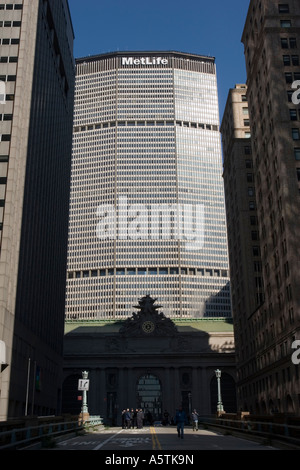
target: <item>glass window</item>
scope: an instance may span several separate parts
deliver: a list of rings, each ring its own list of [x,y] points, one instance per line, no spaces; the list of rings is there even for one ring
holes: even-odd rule
[[[294,120],[293,121],[297,120],[297,111],[295,109],[291,109],[289,110],[290,114],[290,120]]]
[[[119,275],[125,275],[125,268],[120,268],[116,269],[116,274]]]
[[[278,12],[281,13],[289,13],[289,5],[287,4],[278,4]]]
[[[283,58],[283,62],[284,66],[290,66],[291,63],[291,59],[289,55],[284,55]]]
[[[300,160],[300,148],[294,148],[294,155],[296,160]]]
[[[300,139],[300,135],[299,130],[298,128],[293,128],[292,131],[292,136],[293,140],[298,140]]]
[[[288,39],[286,38],[281,38],[281,47],[284,49],[288,49]]]
[[[159,274],[168,274],[168,268],[159,268]]]
[[[292,90],[288,90],[287,92],[288,102],[292,102],[292,96],[294,92]]]
[[[282,20],[281,19],[280,24],[282,28],[287,28],[291,27],[291,21],[289,20]]]
[[[148,270],[150,275],[156,275],[157,273],[157,268],[149,268]]]
[[[291,72],[287,72],[286,71],[285,76],[286,83],[293,83],[293,77]]]
[[[138,268],[138,274],[141,275],[146,275],[147,273],[147,269],[145,268]]]
[[[256,256],[260,256],[260,247],[258,246],[253,246],[253,255]]]

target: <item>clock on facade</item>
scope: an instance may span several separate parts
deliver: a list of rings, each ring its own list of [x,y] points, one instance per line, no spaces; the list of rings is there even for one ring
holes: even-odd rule
[[[142,324],[142,328],[145,333],[150,333],[154,331],[155,327],[154,323],[151,321],[146,321]]]

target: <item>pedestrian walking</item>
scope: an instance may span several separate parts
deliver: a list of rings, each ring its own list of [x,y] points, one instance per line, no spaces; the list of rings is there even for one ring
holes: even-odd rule
[[[137,428],[137,415],[138,409],[134,409],[136,410],[132,410],[132,428],[134,428],[132,429]]]
[[[192,413],[193,429],[193,431],[198,431],[198,421],[199,417],[198,413],[195,408]]]
[[[122,410],[122,428],[125,429],[125,419],[126,409]]]
[[[129,408],[126,410],[125,417],[125,425],[127,429],[130,429],[131,425],[131,414]]]
[[[184,438],[184,425],[185,425],[187,421],[187,417],[185,412],[182,408],[182,406],[180,406],[176,413],[175,418],[175,424],[177,425],[177,429],[178,437],[182,439]]]
[[[140,429],[143,427],[144,414],[142,409],[139,409],[137,412],[137,428]]]
[[[165,410],[164,415],[163,424],[164,426],[169,425],[169,414],[167,410]]]

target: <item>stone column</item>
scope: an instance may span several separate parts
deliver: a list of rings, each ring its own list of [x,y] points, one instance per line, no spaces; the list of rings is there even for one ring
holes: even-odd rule
[[[208,394],[210,393],[208,388],[207,385],[207,372],[206,367],[204,367],[200,369],[201,378],[200,387],[200,405],[199,414],[201,415],[205,415],[210,414],[209,408],[210,404],[209,396]]]
[[[198,375],[198,371],[197,367],[193,367],[192,372],[192,391],[191,389],[192,395],[192,411],[196,408],[199,413],[199,394]]]
[[[117,421],[118,425],[122,426],[122,411],[123,409],[127,409],[128,405],[127,381],[127,369],[120,367],[118,370],[118,399],[117,397],[118,405],[118,414]]]
[[[104,420],[106,419],[107,411],[107,401],[106,384],[105,380],[106,380],[104,368],[100,368],[98,371],[97,378],[97,400],[98,404],[99,414]]]
[[[164,369],[164,377],[162,383],[162,417],[163,417],[165,410],[169,413],[169,417],[170,419],[173,414],[173,407],[172,409],[173,403],[173,393],[171,383],[171,372],[169,367],[168,367]]]

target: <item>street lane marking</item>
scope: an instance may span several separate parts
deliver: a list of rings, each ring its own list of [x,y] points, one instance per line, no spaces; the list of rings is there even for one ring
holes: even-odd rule
[[[107,439],[103,442],[96,446],[93,450],[98,450],[110,441],[116,437],[119,433],[123,432],[123,429],[121,429],[121,430],[114,434],[114,435]]]
[[[152,427],[150,427],[150,431],[152,436],[152,450],[159,449],[161,450],[161,446],[156,433],[155,429]]]

